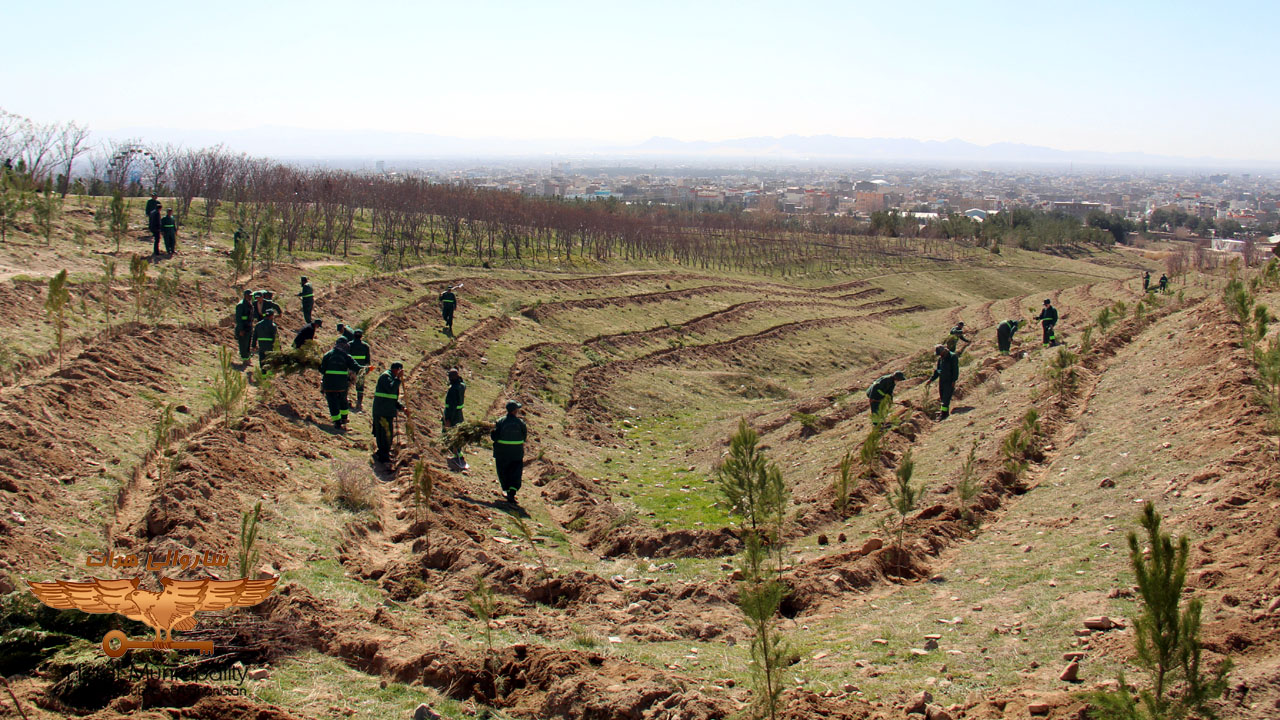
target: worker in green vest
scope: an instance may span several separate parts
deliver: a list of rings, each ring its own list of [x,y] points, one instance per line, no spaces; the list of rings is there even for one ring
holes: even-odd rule
[[[311,316],[313,308],[314,298],[314,294],[313,289],[309,282],[307,276],[300,277],[301,283],[301,292],[297,294],[301,301],[302,310],[304,317],[304,321],[309,324],[312,320]]]
[[[251,291],[246,288],[243,292],[243,299],[235,306],[234,315],[235,334],[239,349],[241,365],[249,365],[253,333],[253,317],[254,311]]]
[[[372,429],[376,445],[375,460],[390,465],[390,451],[395,428],[395,419],[399,411],[409,412],[398,398],[403,377],[403,364],[399,362],[392,362],[387,371],[380,375],[376,384],[372,409]]]
[[[463,409],[465,400],[466,384],[462,381],[458,368],[450,368],[448,372],[449,387],[446,394],[442,422],[442,431],[446,431],[451,427],[463,422]],[[456,469],[466,469],[467,464],[460,448],[455,452],[452,462]]]
[[[951,351],[943,345],[938,345],[934,347],[937,360],[935,370],[926,383],[926,387],[935,380],[939,380],[939,398],[940,406],[937,419],[942,420],[949,417],[951,400],[954,392],[959,370],[959,358],[964,351]]]
[[[177,226],[176,219],[172,214],[172,209],[167,209],[165,215],[160,221],[160,230],[164,240],[167,256],[172,257],[176,247],[176,240]]]
[[[349,407],[348,391],[352,375],[361,368],[352,358],[348,352],[348,342],[343,338],[339,338],[335,343],[333,348],[322,357],[320,367],[322,378],[321,390],[325,396],[330,418],[337,430],[344,430],[348,421]]]
[[[1010,319],[1000,323],[997,327],[997,339],[999,351],[1003,355],[1008,355],[1010,350],[1011,342],[1013,335],[1019,328],[1022,320],[1016,319]]]
[[[448,335],[452,336],[453,332],[453,320],[456,307],[456,296],[453,291],[454,287],[450,287],[440,294],[439,299],[441,307],[442,317],[445,324],[444,330]]]
[[[349,342],[350,354],[353,360],[359,365],[360,369],[354,379],[357,395],[357,400],[355,412],[360,413],[364,411],[362,405],[368,371],[371,361],[371,347],[363,340],[363,330],[357,328],[352,333],[352,338]]]
[[[257,349],[259,357],[259,370],[264,373],[268,372],[265,361],[268,354],[275,349],[278,329],[274,321],[275,311],[268,307],[264,312],[264,318],[255,326],[253,342]]]
[[[881,377],[867,389],[866,394],[870,401],[870,411],[873,423],[875,423],[885,400],[892,402],[892,397],[896,388],[897,382],[903,381],[907,378],[901,370]]]
[[[527,428],[523,420],[515,414],[522,404],[511,399],[506,404],[507,415],[497,421],[490,434],[498,479],[507,502],[518,505],[516,495],[521,487],[524,451],[524,445],[527,435]]]

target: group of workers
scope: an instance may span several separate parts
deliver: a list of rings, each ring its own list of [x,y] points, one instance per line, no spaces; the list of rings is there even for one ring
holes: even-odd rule
[[[177,220],[172,213],[172,209],[163,207],[156,194],[153,194],[144,207],[149,229],[153,239],[153,257],[158,257],[160,253],[160,242],[163,237],[167,257],[172,257],[176,248]],[[161,213],[163,209],[165,213],[162,217]]]
[[[352,328],[340,322],[336,325],[338,336],[320,361],[321,387],[332,423],[337,431],[345,433],[351,412],[363,413],[363,402],[369,369],[373,367],[372,350],[360,328]],[[278,348],[279,327],[276,323],[282,312],[271,291],[244,289],[242,301],[235,306],[234,324],[241,364],[247,368],[251,361],[251,351],[257,349],[260,373],[268,373],[267,356]],[[521,488],[524,451],[527,427],[517,412],[523,405],[513,399],[505,403],[506,415],[496,421],[490,435],[499,483],[507,502],[518,505],[516,494]],[[404,379],[404,364],[393,361],[376,381],[371,408],[371,428],[376,447],[374,460],[390,466],[396,417],[403,411],[411,421],[413,416],[400,400],[400,389]],[[448,370],[449,385],[444,400],[442,432],[462,423],[466,386],[457,367]],[[300,278],[300,299],[305,325],[295,333],[293,348],[298,349],[315,340],[324,321],[312,317],[315,299],[313,287],[306,276]],[[452,337],[454,312],[458,301],[453,291],[461,285],[444,288],[439,297],[444,333]],[[467,469],[466,463],[459,448],[448,461],[454,469]],[[354,382],[356,392],[355,409],[350,407],[349,392]]]
[[[935,419],[943,420],[949,417],[951,404],[959,374],[960,358],[971,343],[963,322],[958,322],[950,331],[946,341],[935,346],[934,353],[936,360],[934,371],[926,382],[926,387],[937,380],[939,393],[939,410]],[[873,423],[881,422],[887,415],[886,401],[891,402],[897,383],[906,379],[904,371],[897,371],[878,378],[866,391]],[[1059,343],[1055,328],[1060,315],[1050,299],[1045,299],[1040,314],[1034,319],[1042,324],[1043,346],[1050,347]],[[1001,355],[1009,355],[1013,335],[1025,321],[1015,318],[1000,322],[996,328],[997,347]],[[959,342],[965,343],[963,348],[957,349]]]
[[[1142,279],[1144,293],[1148,293],[1154,291],[1151,287],[1151,277],[1149,271],[1144,271]],[[1163,294],[1168,292],[1168,285],[1169,281],[1167,275],[1162,274],[1158,282],[1158,290]]]

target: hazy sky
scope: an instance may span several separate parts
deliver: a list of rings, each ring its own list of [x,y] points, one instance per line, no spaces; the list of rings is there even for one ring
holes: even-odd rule
[[[127,126],[226,130],[276,125],[323,129],[408,131],[467,137],[576,138],[633,142],[657,135],[698,141],[789,134],[1027,143],[1069,150],[1128,151],[1280,162],[1280,86],[1275,35],[1280,19],[1280,2],[1125,0],[1098,2],[908,2],[715,2],[708,0],[622,2],[350,1],[220,0],[216,3],[42,2],[5,2],[0,12],[0,107],[41,120],[77,120],[102,133]]]

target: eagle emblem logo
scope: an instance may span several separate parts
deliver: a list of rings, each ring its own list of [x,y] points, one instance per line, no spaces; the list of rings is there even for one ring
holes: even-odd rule
[[[200,622],[195,613],[256,605],[270,596],[277,581],[277,577],[264,579],[214,580],[179,580],[161,577],[162,593],[139,588],[139,578],[111,580],[95,579],[91,582],[27,582],[32,592],[41,602],[55,609],[76,609],[90,613],[115,613],[146,624],[156,631],[153,640],[133,640],[120,630],[109,631],[103,638],[102,649],[107,656],[118,659],[131,649],[198,650],[203,654],[213,654],[212,641],[182,642],[173,640],[172,631],[190,631]]]

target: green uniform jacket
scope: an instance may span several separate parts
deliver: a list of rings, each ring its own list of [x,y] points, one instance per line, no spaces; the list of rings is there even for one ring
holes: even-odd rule
[[[451,291],[444,291],[439,297],[442,309],[442,311],[451,311],[456,305],[456,295]]]
[[[311,301],[313,298],[313,289],[310,283],[306,283],[301,286],[301,291],[298,295],[304,303]]]
[[[1007,331],[1011,336],[1018,328],[1020,323],[1017,321],[1005,320],[998,326],[998,330]]]
[[[348,390],[351,378],[350,373],[358,371],[359,367],[347,352],[337,348],[333,348],[324,355],[320,363],[320,370],[322,374],[322,384],[321,388],[323,392],[344,392]]]
[[[270,318],[264,318],[254,327],[254,340],[260,347],[264,347],[269,350],[275,349],[278,330],[278,328]]]
[[[956,337],[961,340],[967,343],[971,341],[964,335],[963,329],[958,325],[952,327],[949,334]]]
[[[172,216],[165,216],[161,218],[160,224],[161,232],[168,236],[176,236],[176,219]]]
[[[161,206],[161,202],[156,199],[150,199],[146,201],[145,209],[145,213],[148,217],[156,209]]]
[[[498,459],[509,459],[522,458],[524,454],[524,442],[527,436],[527,428],[523,420],[513,414],[508,414],[497,421],[490,435],[493,445],[494,457]]]
[[[892,373],[878,379],[866,392],[867,397],[874,400],[893,395],[896,385],[896,381]]]
[[[462,411],[464,406],[466,386],[463,381],[459,380],[456,382],[451,383],[446,395],[443,418],[445,422],[454,423],[454,424],[463,422],[463,415]]]
[[[394,418],[404,407],[399,401],[399,392],[401,381],[395,378],[389,369],[380,375],[376,384],[372,409],[372,413],[375,418],[380,417]]]
[[[1059,317],[1058,312],[1052,305],[1043,309],[1040,315],[1035,319],[1045,322],[1056,323]]]
[[[252,301],[241,301],[235,307],[234,315],[236,331],[249,331],[253,326],[253,322],[254,310]]]
[[[282,307],[271,300],[263,300],[262,313],[265,314],[266,309],[274,309],[278,317],[282,314]]]
[[[353,359],[361,366],[368,367],[371,363],[371,350],[369,345],[362,340],[351,340],[349,343],[349,353]]]
[[[945,384],[952,384],[958,379],[959,367],[958,359],[961,353],[950,351],[944,351],[944,353],[938,357],[934,372],[930,379],[932,380],[936,379]]]
[[[340,331],[339,337],[345,338],[350,342],[354,340],[354,334],[351,328],[345,327]]]

